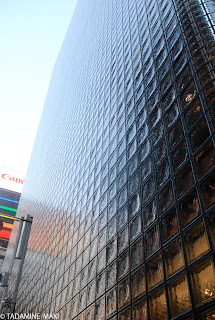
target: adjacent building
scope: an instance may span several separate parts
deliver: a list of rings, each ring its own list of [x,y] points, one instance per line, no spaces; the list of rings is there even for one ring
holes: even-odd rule
[[[148,319],[152,320],[177,319],[213,319],[214,313],[215,275],[214,271],[215,161],[214,137],[215,119],[215,45],[214,0],[79,0],[55,66],[30,163],[26,180],[17,215],[31,214],[34,218],[16,307],[16,312],[34,312],[59,314],[60,319],[92,320],[105,319]],[[9,293],[13,292],[13,282],[10,282]]]
[[[0,170],[0,278],[1,276],[1,270],[4,260],[5,255],[10,237],[18,206],[24,181],[24,178],[22,173],[3,167]]]

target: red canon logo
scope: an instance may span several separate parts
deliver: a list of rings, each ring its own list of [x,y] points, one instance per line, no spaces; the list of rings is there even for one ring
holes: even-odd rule
[[[12,177],[8,174],[2,174],[2,178],[5,180],[7,180],[18,183],[23,184],[24,184],[24,180],[18,178]]]

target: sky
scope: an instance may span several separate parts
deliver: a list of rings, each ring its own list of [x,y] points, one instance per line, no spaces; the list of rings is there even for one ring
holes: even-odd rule
[[[73,14],[77,0],[0,0],[0,10],[1,14],[0,21],[0,119],[0,168],[3,166],[24,173],[26,172],[37,130],[50,80],[53,68],[68,27]]]

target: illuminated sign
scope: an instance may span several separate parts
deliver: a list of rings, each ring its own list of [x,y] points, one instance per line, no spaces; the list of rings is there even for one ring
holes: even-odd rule
[[[0,238],[10,239],[11,231],[4,230],[0,230]]]
[[[2,174],[1,178],[2,176],[2,180],[3,179],[19,183],[24,184],[24,180],[23,180],[19,178],[9,176],[11,175],[6,174]]]
[[[13,224],[8,223],[4,222],[3,223],[3,228],[12,229],[13,228]]]
[[[4,167],[0,169],[0,188],[13,191],[20,193],[22,192],[23,185],[25,180],[24,174]]]
[[[19,201],[14,200],[3,197],[0,197],[0,199],[10,202],[17,203],[18,205]]]
[[[9,207],[0,205],[0,208],[11,211],[16,212],[17,212],[17,209],[16,209]]]
[[[17,218],[3,214],[0,214],[0,218],[1,217],[9,219],[14,220]],[[3,221],[3,223],[4,223],[4,222]]]

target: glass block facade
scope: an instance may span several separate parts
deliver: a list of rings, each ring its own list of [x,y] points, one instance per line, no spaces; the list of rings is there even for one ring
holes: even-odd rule
[[[17,312],[59,313],[60,319],[91,320],[116,319],[120,320],[209,319],[214,318],[215,273],[214,269],[215,223],[215,160],[214,137],[215,115],[215,12],[214,0],[79,0],[77,7],[54,69],[18,212],[19,215],[29,214],[34,217],[16,308]],[[13,293],[13,282],[8,290]]]

